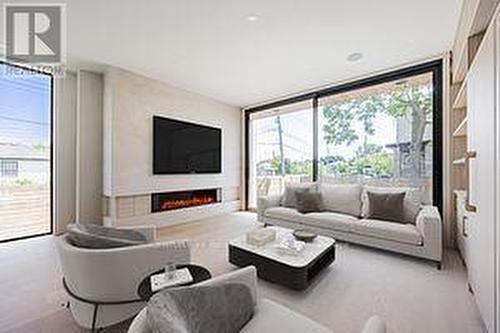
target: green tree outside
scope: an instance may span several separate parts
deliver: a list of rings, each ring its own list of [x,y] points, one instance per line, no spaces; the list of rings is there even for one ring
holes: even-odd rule
[[[380,93],[358,96],[354,98],[325,105],[322,111],[326,122],[323,127],[324,141],[328,144],[336,146],[343,145],[349,146],[360,140],[353,126],[354,121],[361,122],[364,134],[364,140],[353,158],[347,160],[339,156],[329,156],[322,159],[324,166],[321,171],[337,175],[367,175],[375,177],[391,177],[394,169],[394,162],[391,154],[383,152],[383,147],[368,143],[369,136],[375,135],[374,120],[378,114],[385,114],[395,118],[409,116],[411,120],[411,129],[409,147],[409,157],[412,168],[410,182],[417,184],[421,176],[423,138],[425,133],[426,126],[432,123],[432,90],[430,86],[421,84],[408,85],[402,85],[384,93]]]

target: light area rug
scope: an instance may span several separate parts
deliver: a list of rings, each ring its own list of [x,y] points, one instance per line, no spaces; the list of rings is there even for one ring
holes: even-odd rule
[[[335,262],[318,276],[307,290],[300,292],[292,291],[278,285],[259,280],[260,294],[311,318],[339,333],[360,332],[364,323],[371,315],[378,314],[386,320],[390,332],[465,333],[486,332],[472,296],[467,289],[466,271],[456,251],[446,250],[442,271],[437,270],[433,264],[426,261],[360,246],[338,242]],[[0,320],[3,324],[0,331],[21,332],[83,332],[72,319],[68,309],[63,307],[65,297],[60,286],[60,269],[55,250],[53,236],[41,239],[0,246],[0,262],[9,261],[11,270],[6,274],[0,263],[0,282],[6,282],[9,287],[1,286],[0,290],[4,296],[0,308]],[[259,226],[253,213],[240,212],[208,218],[202,221],[164,228],[158,232],[161,239],[189,239],[193,247],[192,256],[193,262],[205,266],[216,276],[237,268],[227,262],[227,241]],[[124,332],[130,323],[123,323],[107,329],[103,332]],[[35,277],[22,277],[31,267],[39,267]]]

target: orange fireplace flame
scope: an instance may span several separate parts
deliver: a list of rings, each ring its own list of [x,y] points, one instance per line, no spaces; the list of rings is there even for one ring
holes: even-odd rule
[[[182,199],[164,200],[161,204],[161,210],[169,210],[196,206],[210,204],[215,202],[215,199],[211,196],[205,195],[203,196],[196,196],[192,198],[188,199]]]

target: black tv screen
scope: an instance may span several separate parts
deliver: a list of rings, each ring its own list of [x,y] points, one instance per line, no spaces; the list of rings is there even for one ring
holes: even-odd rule
[[[178,174],[201,173],[221,173],[221,129],[157,116],[153,116],[153,174]]]

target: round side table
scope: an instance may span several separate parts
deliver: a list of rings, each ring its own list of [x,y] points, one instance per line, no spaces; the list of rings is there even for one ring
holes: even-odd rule
[[[186,283],[164,288],[160,290],[153,292],[151,289],[150,276],[162,273],[166,270],[165,269],[161,269],[150,274],[143,279],[139,285],[137,293],[141,300],[148,301],[155,293],[165,289],[192,285],[212,278],[210,272],[205,268],[201,266],[188,264],[186,265],[181,265],[177,266],[177,269],[187,268],[193,277],[193,281]]]

